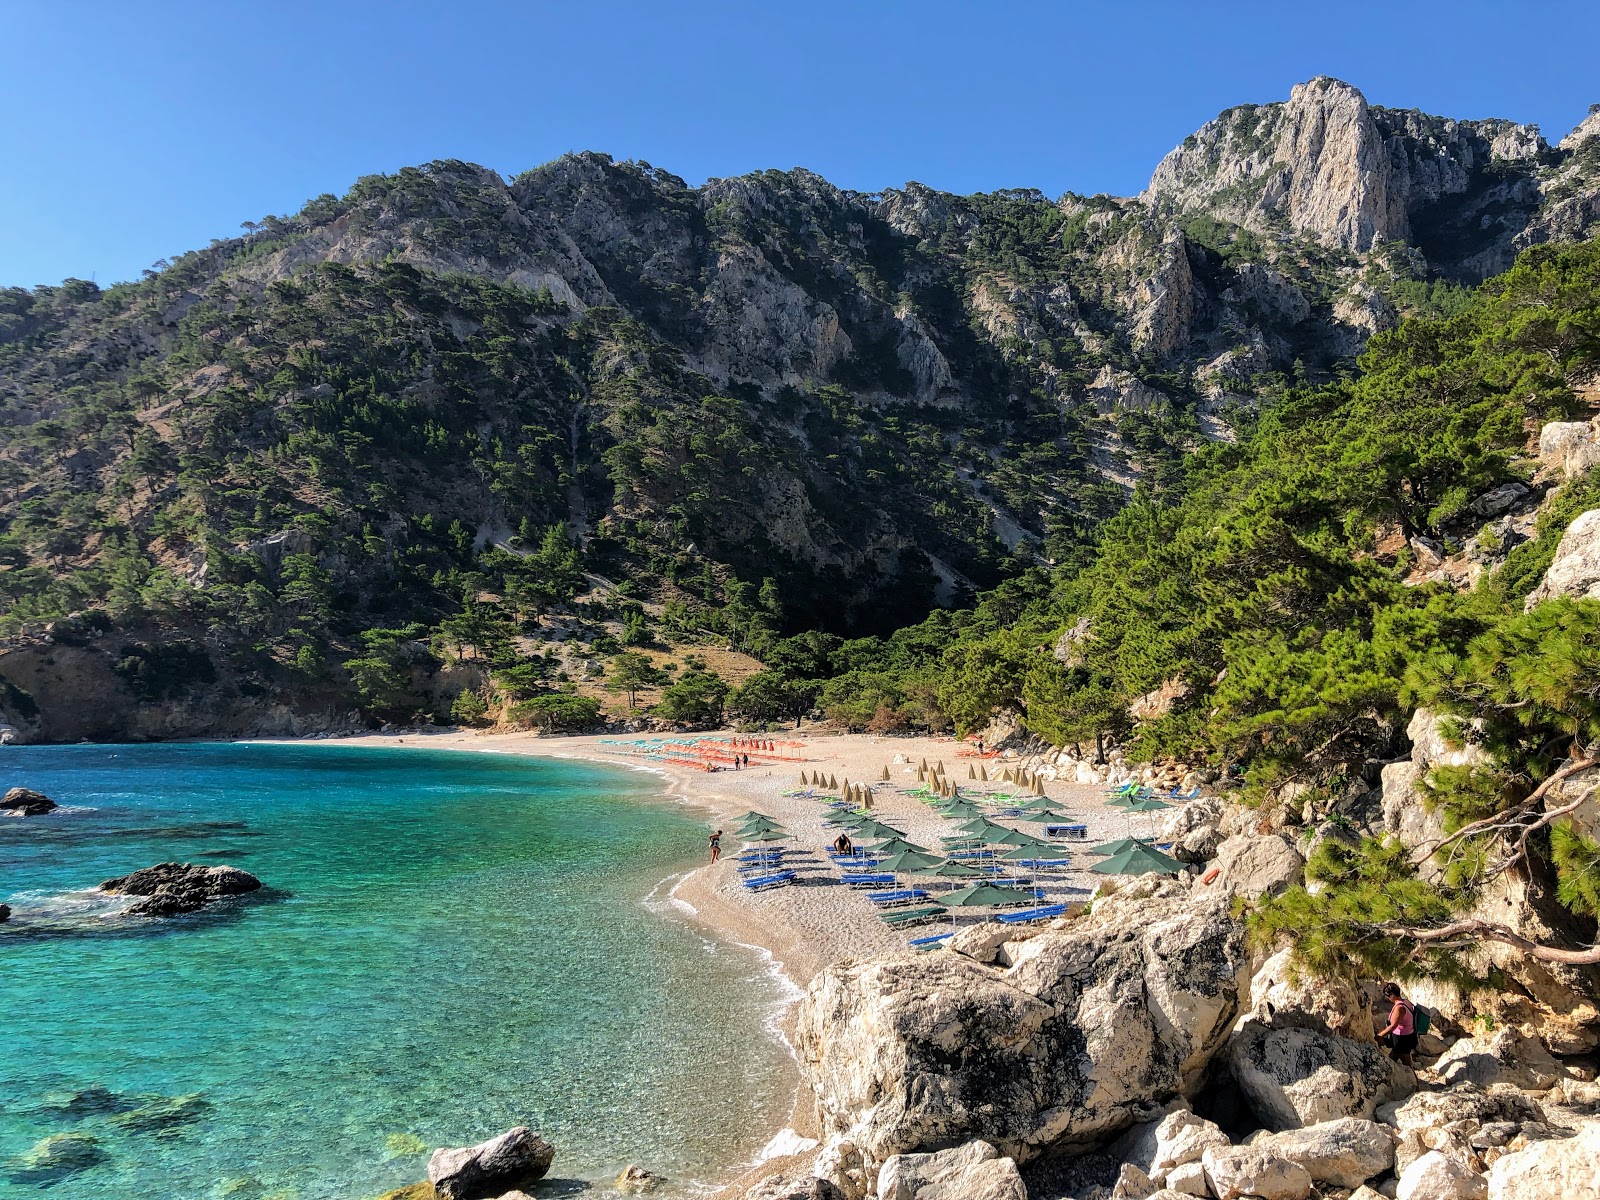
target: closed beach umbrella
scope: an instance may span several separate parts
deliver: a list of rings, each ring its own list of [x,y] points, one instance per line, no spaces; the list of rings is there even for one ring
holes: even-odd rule
[[[1136,847],[1147,847],[1151,844],[1145,840],[1128,837],[1119,839],[1087,848],[1086,853],[1102,856],[1107,856],[1119,854]]]
[[[1184,869],[1178,861],[1148,845],[1140,844],[1119,853],[1106,858],[1090,867],[1093,872],[1116,875],[1140,875],[1150,873],[1174,874]]]
[[[881,777],[881,781],[886,782],[891,781],[891,775],[889,767],[885,765],[882,771]]]
[[[976,780],[977,776],[976,771],[973,765],[969,764],[968,776],[969,780]]]
[[[989,777],[987,773],[986,768],[983,764],[979,764],[979,780],[985,782],[989,781]]]
[[[984,907],[1031,902],[1033,898],[1031,893],[1012,888],[1002,887],[987,883],[977,883],[959,889],[939,898],[938,902],[948,907]]]

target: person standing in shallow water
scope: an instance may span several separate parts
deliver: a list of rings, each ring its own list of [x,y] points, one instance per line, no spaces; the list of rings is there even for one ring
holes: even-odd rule
[[[720,843],[722,835],[722,830],[718,829],[709,835],[708,840],[710,848],[710,862],[714,864],[720,859]]]
[[[1382,994],[1391,1005],[1389,1023],[1378,1035],[1379,1043],[1388,1045],[1391,1058],[1405,1066],[1411,1066],[1418,1039],[1415,1030],[1414,1005],[1404,997],[1399,986],[1391,981],[1383,985]]]

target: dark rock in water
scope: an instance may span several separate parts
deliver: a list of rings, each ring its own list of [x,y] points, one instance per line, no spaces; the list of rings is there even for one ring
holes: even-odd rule
[[[145,897],[126,911],[131,915],[170,916],[197,911],[208,904],[225,897],[253,892],[262,888],[261,880],[244,871],[227,865],[209,866],[185,863],[163,863],[128,875],[104,881],[99,887],[102,892]]]
[[[0,924],[8,921],[11,915],[11,910],[9,906],[4,904],[0,904]]]
[[[210,1113],[211,1105],[198,1093],[171,1097],[144,1097],[145,1102],[138,1107],[111,1117],[107,1124],[123,1132],[151,1134],[157,1137],[173,1137],[182,1127],[202,1119]]]
[[[518,1126],[495,1138],[471,1147],[435,1150],[428,1163],[428,1178],[441,1200],[488,1200],[543,1178],[549,1170],[556,1150],[526,1126]]]
[[[38,815],[50,812],[58,807],[55,802],[43,794],[28,788],[16,787],[6,792],[0,799],[0,809],[22,815]]]
[[[11,1177],[14,1182],[51,1186],[67,1177],[107,1161],[109,1157],[92,1135],[73,1132],[50,1135],[40,1140],[29,1150],[15,1159]]]
[[[124,1112],[137,1106],[138,1100],[111,1090],[100,1084],[92,1084],[77,1090],[50,1094],[46,1098],[45,1107],[66,1117],[79,1118]]]

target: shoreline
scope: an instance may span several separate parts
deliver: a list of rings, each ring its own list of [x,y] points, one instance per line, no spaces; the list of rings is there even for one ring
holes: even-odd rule
[[[543,737],[531,732],[492,733],[456,729],[436,732],[372,733],[336,738],[239,739],[248,742],[293,745],[319,744],[405,749],[428,749],[586,762],[649,773],[662,780],[661,798],[705,813],[707,828],[725,828],[725,857],[715,865],[704,862],[677,877],[661,896],[660,885],[647,897],[717,941],[763,955],[788,994],[770,1029],[789,1052],[794,1092],[788,1126],[768,1131],[754,1161],[729,1162],[711,1183],[713,1197],[736,1195],[760,1173],[801,1163],[786,1136],[815,1139],[820,1128],[799,1072],[793,1037],[798,1001],[815,975],[833,962],[907,952],[906,933],[891,931],[859,893],[839,885],[822,850],[835,834],[822,826],[827,813],[821,798],[795,795],[802,769],[870,785],[877,791],[876,812],[913,842],[932,847],[948,829],[943,817],[896,787],[914,783],[915,763],[943,761],[948,777],[968,791],[992,791],[1006,785],[968,782],[955,738],[795,732],[777,736],[792,757],[779,762],[753,761],[749,769],[709,771],[643,758],[640,751],[651,735],[591,735]],[[766,813],[795,834],[801,880],[789,887],[757,893],[742,890],[734,861],[740,845],[731,832],[745,809]],[[1045,785],[1051,798],[1070,808],[1089,825],[1091,841],[1123,836],[1125,815],[1103,807],[1104,787],[1057,782]],[[1052,883],[1052,899],[1086,899],[1100,878],[1074,869]],[[998,776],[1003,760],[989,758],[986,763]],[[884,768],[891,770],[891,782],[881,781]]]

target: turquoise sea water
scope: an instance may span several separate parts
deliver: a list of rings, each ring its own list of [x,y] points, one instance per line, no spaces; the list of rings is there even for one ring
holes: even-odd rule
[[[692,814],[665,802],[651,777],[590,766],[444,751],[224,745],[25,747],[0,749],[0,787],[33,786],[70,808],[62,814],[0,821],[0,896],[16,913],[0,930],[0,1197],[60,1200],[359,1200],[422,1178],[425,1158],[415,1147],[466,1144],[527,1122],[559,1146],[552,1178],[601,1179],[636,1161],[689,1188],[749,1159],[788,1113],[788,1052],[768,1031],[785,991],[752,951],[712,943],[659,903],[661,880],[698,862],[704,831]],[[84,893],[104,878],[165,860],[234,864],[259,876],[274,893],[201,915],[159,921],[106,915],[110,904]],[[28,1157],[42,1138],[82,1134],[60,1145],[82,1169],[45,1169]]]

